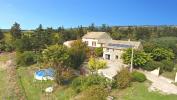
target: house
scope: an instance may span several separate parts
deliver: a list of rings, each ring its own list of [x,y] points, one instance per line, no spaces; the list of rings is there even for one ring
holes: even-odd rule
[[[105,41],[99,41],[99,43],[104,43],[103,50],[103,59],[110,60],[114,61],[123,62],[121,58],[122,54],[123,54],[125,49],[131,48],[136,49],[141,49],[143,48],[141,44],[141,42],[135,41],[130,41],[114,40],[109,40],[111,41],[106,41],[106,44]]]
[[[73,43],[77,40],[69,40],[71,41],[66,41],[62,44],[64,45],[69,48],[70,48],[72,43]]]
[[[122,62],[121,55],[123,54],[124,50],[128,48],[132,48],[133,47],[135,49],[142,49],[142,47],[141,42],[137,41],[129,41],[131,40],[126,41],[118,40],[114,40],[105,32],[88,32],[87,34],[83,36],[82,41],[86,43],[89,47],[103,47],[103,59],[115,61]]]
[[[102,47],[103,45],[104,44],[98,42],[102,40],[107,41],[112,40],[112,38],[105,32],[89,32],[82,37],[82,41],[86,43],[89,47]]]
[[[118,40],[114,40],[105,32],[89,32],[82,37],[82,41],[86,43],[88,46],[93,48],[98,47],[102,47],[103,49],[103,59],[107,60],[114,61],[122,63],[123,62],[121,58],[122,55],[125,49],[131,48],[136,49],[141,49],[143,48],[141,44],[142,43],[138,41],[134,41],[126,40],[128,41]],[[64,45],[68,47],[71,47],[71,44],[75,41],[77,40],[72,40],[64,42]]]

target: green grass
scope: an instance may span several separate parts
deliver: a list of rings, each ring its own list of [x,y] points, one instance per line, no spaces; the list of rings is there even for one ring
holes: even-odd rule
[[[33,74],[37,69],[36,70],[35,66],[31,66],[29,67],[22,67],[18,68],[18,73],[21,77],[22,86],[24,87],[24,90],[28,99],[29,100],[69,100],[73,95],[74,97],[75,93],[72,89],[67,86],[60,86],[57,88],[55,90],[52,94],[47,94],[44,92],[45,88],[46,88],[55,84],[55,82],[53,81],[34,81],[34,74]]]
[[[132,86],[122,90],[114,90],[111,94],[119,100],[119,99],[122,100],[177,100],[177,95],[164,95],[157,92],[150,92],[148,91],[148,87],[150,83],[146,81],[147,82],[141,83],[136,82],[132,84]]]
[[[35,81],[34,78],[34,74],[33,74],[35,71],[36,70],[31,68],[33,67],[29,68],[31,67],[21,67],[18,69],[18,73],[21,78],[22,87],[24,87],[24,92],[25,92],[28,99],[31,100],[40,100],[40,97],[45,94],[44,93],[43,91],[46,90],[44,89],[52,85],[52,81]]]
[[[6,61],[8,60],[8,56],[3,54],[3,56],[1,53],[0,57],[0,61],[3,61],[1,62]]]
[[[5,97],[3,96],[6,95],[6,71],[0,69],[0,98],[1,98]]]

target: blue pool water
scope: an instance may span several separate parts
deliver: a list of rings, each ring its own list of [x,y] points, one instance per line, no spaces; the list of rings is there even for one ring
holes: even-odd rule
[[[44,70],[40,70],[36,72],[36,75],[39,76],[45,76],[45,71]]]
[[[54,75],[54,70],[51,68],[47,68],[49,69],[43,69],[35,72],[35,75],[42,77],[49,76],[53,77]]]

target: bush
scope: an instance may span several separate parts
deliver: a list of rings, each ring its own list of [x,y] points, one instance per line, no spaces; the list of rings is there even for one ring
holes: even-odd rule
[[[97,48],[95,48],[94,53],[95,51],[95,55],[98,57],[101,57],[103,54],[103,48],[101,47]]]
[[[162,60],[162,62],[164,65],[163,70],[171,72],[172,70],[173,72],[174,67],[174,63],[172,61],[166,60]]]
[[[125,88],[129,86],[130,86],[131,80],[131,76],[129,71],[127,70],[129,69],[123,69],[119,72],[118,73],[115,77],[115,80],[117,87],[123,89],[121,88]]]
[[[82,76],[75,79],[73,81],[71,85],[71,86],[76,92],[80,92],[84,90],[93,85],[98,85],[106,87],[106,86],[110,84],[111,83],[107,80],[105,79],[107,78],[97,75],[90,75],[86,77],[82,77]]]
[[[28,66],[33,64],[36,63],[36,57],[34,52],[30,51],[26,51],[23,53],[17,53],[17,60],[16,58],[17,62],[17,65],[22,66]]]
[[[78,99],[80,100],[108,100],[106,98],[109,94],[108,90],[106,89],[105,88],[105,87],[98,85],[94,85],[90,87],[89,88],[81,94],[83,94],[84,95],[80,98]]]
[[[153,49],[153,50],[151,54],[152,58],[156,61],[169,60],[174,59],[174,55],[175,56],[172,50],[170,49],[160,48],[157,48]]]
[[[147,62],[145,66],[141,67],[145,70],[151,71],[160,67],[160,72],[159,73],[161,74],[163,72],[164,64],[160,62],[154,61],[151,61]]]
[[[131,73],[131,76],[133,81],[144,82],[146,80],[146,76],[142,73],[135,71]]]
[[[160,62],[152,61],[150,61],[146,63],[145,66],[141,67],[146,70],[151,71],[159,67],[160,67],[161,63],[160,65]]]
[[[88,68],[89,68],[91,72],[98,71],[96,70],[104,68],[108,65],[107,64],[105,61],[96,59],[97,58],[90,57],[88,64]]]

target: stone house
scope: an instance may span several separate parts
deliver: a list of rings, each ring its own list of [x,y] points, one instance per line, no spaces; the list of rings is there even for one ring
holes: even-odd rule
[[[103,47],[103,59],[114,61],[123,62],[123,60],[121,58],[122,54],[124,53],[125,49],[131,48],[136,49],[142,49],[142,47],[141,42],[131,41],[127,41],[115,40],[111,40],[107,42],[106,42]]]
[[[121,57],[125,49],[130,48],[138,49],[142,49],[142,47],[141,42],[137,41],[129,41],[131,40],[126,41],[118,40],[114,40],[105,32],[88,32],[87,34],[82,37],[82,41],[86,43],[89,47],[94,47],[92,48],[98,47],[102,47],[103,49],[103,59],[114,61],[122,62],[122,61]]]
[[[99,41],[104,40],[104,41],[108,40],[108,41],[113,39],[105,32],[89,32],[82,37],[82,41],[86,43],[89,47],[101,47],[104,45],[101,43],[99,43]]]

